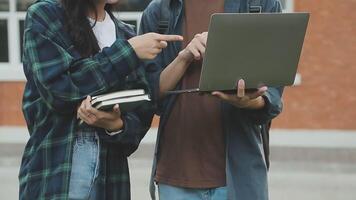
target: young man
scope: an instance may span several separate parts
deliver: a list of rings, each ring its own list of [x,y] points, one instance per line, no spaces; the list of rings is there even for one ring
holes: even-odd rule
[[[264,0],[260,1],[236,0],[171,0],[168,5],[169,21],[168,34],[178,34],[184,36],[184,43],[178,42],[171,44],[154,60],[146,63],[146,68],[150,78],[154,99],[157,104],[157,113],[161,115],[152,176],[151,193],[152,199],[155,199],[153,181],[158,184],[160,200],[176,200],[180,199],[199,200],[206,199],[221,200],[264,200],[268,200],[267,172],[261,138],[261,125],[267,123],[279,114],[282,109],[281,97],[283,88],[274,88],[260,87],[257,92],[249,93],[245,91],[243,79],[239,81],[236,94],[231,95],[220,92],[214,92],[210,95],[189,94],[171,95],[164,95],[168,90],[179,89],[185,89],[197,87],[206,44],[208,25],[211,14],[221,12],[248,12],[254,3],[262,6],[262,12],[280,12],[281,8],[278,0]],[[167,0],[154,0],[144,12],[141,27],[141,33],[158,31],[159,23],[161,19],[161,3]]]

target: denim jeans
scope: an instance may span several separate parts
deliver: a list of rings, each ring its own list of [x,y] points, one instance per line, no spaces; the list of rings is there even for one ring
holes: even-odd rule
[[[70,179],[69,190],[69,200],[90,200],[95,199],[95,190],[96,192],[95,182],[98,175],[99,167],[99,153],[100,145],[98,136],[95,132],[91,131],[81,131],[77,133],[76,138],[74,144],[72,162],[72,170]]]
[[[227,200],[227,188],[225,187],[214,188],[204,189],[198,189],[184,188],[163,184],[159,184],[158,187],[159,199],[162,200]]]

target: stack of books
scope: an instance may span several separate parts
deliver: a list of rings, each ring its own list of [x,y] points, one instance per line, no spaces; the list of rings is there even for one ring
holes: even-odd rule
[[[146,102],[150,101],[150,99],[149,95],[145,93],[146,92],[142,89],[137,89],[133,90],[127,90],[110,93],[96,96],[92,97],[91,103],[93,107],[99,110],[106,111],[111,111],[116,104],[119,104],[120,109],[121,113],[128,112],[133,110],[142,104]]]
[[[114,106],[118,103],[120,110],[121,113],[129,112],[133,110],[142,104],[146,102],[151,101],[149,95],[145,93],[146,92],[142,89],[137,89],[133,90],[127,90],[110,93],[96,96],[92,97],[91,103],[93,107],[99,110],[104,111],[112,111]],[[84,120],[80,120],[79,125],[83,124]]]

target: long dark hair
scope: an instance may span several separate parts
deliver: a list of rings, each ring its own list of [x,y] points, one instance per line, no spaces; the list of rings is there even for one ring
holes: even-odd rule
[[[69,36],[73,43],[76,50],[84,57],[88,57],[95,54],[99,52],[100,48],[97,40],[92,30],[92,26],[91,26],[87,17],[88,12],[90,11],[95,13],[95,17],[97,20],[97,16],[96,5],[99,0],[61,0],[61,2],[65,12],[65,26],[64,24],[65,29],[69,34]],[[111,9],[111,7],[108,3],[105,8],[109,13]]]

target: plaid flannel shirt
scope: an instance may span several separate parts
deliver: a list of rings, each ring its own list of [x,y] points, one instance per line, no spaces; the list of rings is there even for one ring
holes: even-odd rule
[[[30,134],[30,138],[25,148],[22,160],[19,177],[20,185],[20,199],[24,200],[61,199],[68,199],[68,192],[71,169],[71,164],[74,135],[78,126],[78,122],[76,118],[76,110],[81,101],[88,95],[93,95],[130,88],[127,83],[141,82],[140,88],[148,85],[145,79],[144,70],[140,67],[140,61],[127,40],[135,34],[131,27],[120,22],[111,15],[116,25],[118,38],[111,47],[105,48],[99,53],[88,58],[81,57],[72,44],[67,33],[64,29],[64,13],[60,3],[55,0],[39,0],[28,9],[25,25],[23,65],[27,81],[23,99],[23,111]],[[123,114],[124,130],[121,134],[113,136],[106,135],[104,129],[98,129],[101,144],[100,155],[100,170],[98,180],[100,186],[99,199],[105,199],[126,200],[130,199],[130,188],[127,157],[136,150],[139,143],[149,128],[152,120],[150,105],[146,105],[132,112]]]

